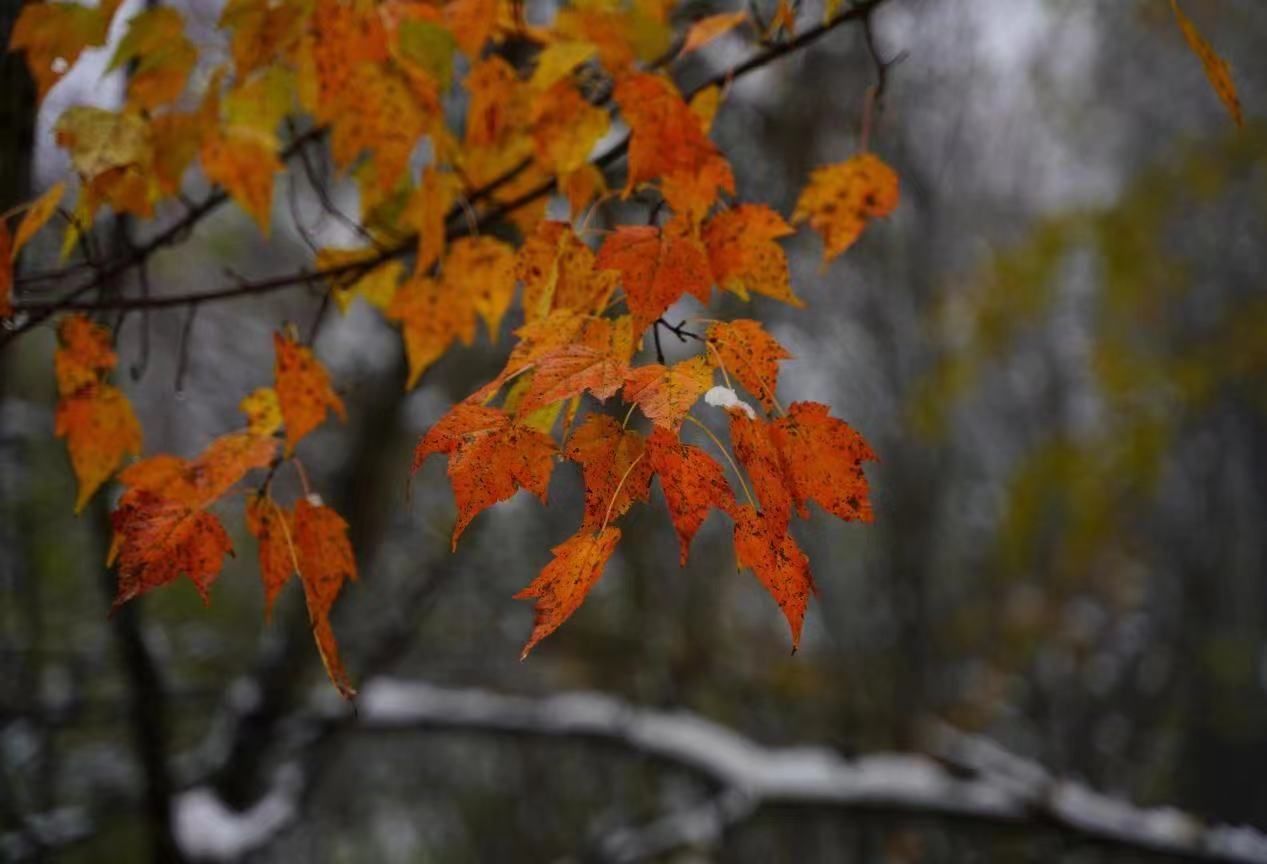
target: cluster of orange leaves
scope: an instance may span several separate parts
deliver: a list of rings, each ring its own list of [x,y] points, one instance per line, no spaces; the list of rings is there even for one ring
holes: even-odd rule
[[[756,320],[700,321],[699,354],[672,365],[636,362],[649,329],[685,297],[706,305],[716,290],[803,306],[792,289],[782,241],[795,228],[767,204],[736,201],[736,172],[708,134],[724,92],[712,87],[687,98],[659,68],[666,56],[694,50],[751,22],[745,13],[724,13],[696,22],[675,45],[672,0],[590,0],[563,7],[549,24],[529,24],[512,0],[229,0],[220,17],[229,57],[196,93],[188,84],[200,57],[177,10],[158,6],[133,16],[110,64],[130,69],[124,106],[116,110],[72,106],[55,126],[80,183],[63,250],[72,250],[101,207],[147,219],[180,192],[194,165],[269,231],[275,175],[283,169],[282,121],[299,117],[326,129],[334,162],[360,189],[360,221],[374,240],[360,248],[323,248],[315,261],[341,311],[362,299],[399,330],[408,362],[408,388],[455,343],[471,344],[481,327],[496,341],[518,295],[522,319],[503,371],[428,429],[416,448],[414,470],[433,454],[445,455],[457,507],[453,544],[479,513],[525,488],[545,502],[553,468],[561,460],[579,465],[586,495],[579,529],[519,596],[536,600],[536,620],[524,654],[572,614],[599,578],[621,537],[619,521],[659,480],[685,564],[693,537],[714,509],[732,520],[736,562],[754,573],[785,614],[796,646],[814,581],[790,528],[793,514],[806,518],[809,502],[846,521],[872,519],[864,463],[876,457],[861,435],[818,402],[779,403],[778,364],[791,356]],[[274,382],[243,399],[246,426],[215,438],[193,459],[164,454],[129,463],[142,449],[142,430],[125,396],[109,379],[116,362],[109,331],[76,314],[59,325],[57,434],[65,437],[79,486],[78,509],[115,474],[124,491],[111,515],[119,604],[185,575],[205,598],[233,545],[216,506],[254,471],[265,478],[246,495],[245,528],[256,539],[267,608],[292,574],[299,576],[326,671],[345,696],[352,693],[328,618],[344,582],[358,576],[345,521],[309,490],[288,504],[273,499],[271,480],[304,437],[344,406],[313,352],[286,333],[276,336]],[[825,262],[847,251],[872,219],[890,214],[898,202],[898,176],[874,154],[864,153],[812,172],[791,217],[823,235]],[[10,47],[25,52],[42,98],[85,48],[104,44],[118,0],[93,7],[50,1],[23,8]],[[519,245],[488,235],[445,239],[450,211],[510,169],[518,170],[481,204],[495,208],[552,179],[573,219],[546,220],[544,195],[507,214]],[[63,193],[60,185],[29,207],[14,236],[0,219],[0,318],[12,314],[10,260],[55,211]],[[659,197],[654,224],[620,225],[592,246],[586,213],[617,194]],[[591,154],[611,130],[615,111],[630,132],[624,187],[611,193]],[[692,413],[701,399],[728,412],[730,448]],[[382,246],[416,235],[412,268],[379,254]],[[781,2],[773,34],[794,33],[796,11]],[[410,164],[424,138],[433,158],[419,173]],[[506,60],[524,46],[536,59],[521,71]],[[618,396],[623,405],[611,415],[593,408]],[[453,105],[465,106],[461,126],[449,128]],[[760,411],[741,400],[734,388],[746,390]]]

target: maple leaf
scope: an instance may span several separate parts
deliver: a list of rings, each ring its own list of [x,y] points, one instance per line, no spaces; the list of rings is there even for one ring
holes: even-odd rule
[[[448,214],[461,192],[462,184],[455,174],[436,170],[432,165],[423,170],[419,185],[407,204],[401,218],[404,223],[415,230],[418,235],[418,249],[414,273],[425,274],[444,253],[446,241],[446,222]]]
[[[238,77],[245,78],[258,68],[274,62],[279,58],[293,59],[297,47],[305,30],[300,25],[305,13],[301,0],[227,0],[218,20],[219,28],[231,30],[230,47]]]
[[[749,14],[745,11],[727,13],[720,13],[705,17],[695,22],[688,31],[679,56],[684,56],[697,50],[712,41],[746,22]]]
[[[313,36],[310,48],[317,88],[316,113],[319,120],[326,123],[338,114],[347,94],[354,93],[353,75],[362,66],[382,63],[387,57],[387,35],[377,9],[372,4],[340,2],[336,0],[317,0],[312,14]]]
[[[346,412],[342,401],[332,389],[328,373],[309,348],[280,333],[274,333],[276,391],[286,429],[286,453],[290,453],[299,441],[323,422],[329,408],[342,420],[346,420]]]
[[[793,222],[807,222],[824,237],[824,262],[830,261],[848,249],[860,235],[870,219],[889,215],[897,206],[899,194],[897,174],[872,153],[862,153],[843,162],[817,168],[812,173],[809,182],[800,195],[793,216]]]
[[[844,421],[830,417],[828,406],[812,402],[797,402],[789,406],[788,415],[772,423],[772,438],[782,457],[793,498],[802,516],[807,516],[806,502],[812,500],[837,517],[849,521],[856,520],[871,522],[873,517],[863,463],[877,460],[877,456],[862,436]]]
[[[718,189],[734,194],[734,178],[728,162],[700,128],[700,124],[671,81],[661,76],[648,74],[634,74],[617,81],[614,96],[630,129],[629,166],[626,195],[641,183],[661,178],[666,199],[675,212],[689,215],[694,221],[701,217],[715,201]]]
[[[239,410],[247,416],[249,434],[261,437],[270,437],[282,428],[283,421],[279,399],[275,389],[271,387],[260,387],[240,401]]]
[[[525,658],[535,645],[555,630],[576,611],[601,576],[621,536],[620,530],[612,525],[595,534],[585,528],[552,550],[554,558],[531,583],[515,595],[515,599],[536,599],[533,632],[522,650],[521,659]]]
[[[1238,127],[1243,126],[1243,114],[1239,98],[1232,78],[1229,64],[1217,54],[1196,28],[1192,21],[1183,13],[1176,0],[1171,0],[1171,6],[1182,33],[1191,51],[1200,61],[1211,86]]]
[[[168,7],[155,7],[141,12],[129,20],[127,32],[119,42],[107,68],[107,72],[122,68],[131,62],[134,66],[127,83],[128,101],[146,110],[177,100],[184,91],[187,79],[197,60],[197,49],[185,35],[183,18],[178,10]]]
[[[357,296],[361,297],[371,306],[384,311],[390,306],[403,272],[403,264],[398,261],[387,261],[349,279],[345,277],[329,279],[331,295],[341,313],[345,313]],[[377,258],[379,254],[378,250],[372,247],[353,249],[322,248],[316,253],[316,266],[320,271],[347,266]]]
[[[494,504],[509,498],[522,488],[531,492],[545,503],[554,462],[555,444],[547,435],[514,421],[503,411],[469,403],[458,403],[421,438],[415,452],[413,464],[414,472],[431,454],[442,453],[449,455],[448,472],[459,512],[451,541],[454,549],[461,534],[476,515]]]
[[[118,480],[129,489],[145,491],[181,502],[193,508],[204,508],[213,503],[252,470],[268,466],[276,454],[277,442],[269,437],[262,437],[248,432],[223,435],[216,438],[194,459],[188,460],[170,454],[160,454],[132,464],[120,473]]]
[[[794,652],[799,645],[805,611],[810,597],[816,590],[810,571],[807,557],[787,531],[786,523],[780,524],[768,515],[759,513],[751,505],[742,505],[735,510],[734,544],[738,566],[749,568],[779,605],[790,627]]]
[[[529,86],[538,92],[550,89],[557,83],[570,76],[573,70],[596,54],[598,48],[593,44],[583,40],[564,40],[551,42],[538,55],[533,73],[529,81]]]
[[[394,70],[378,64],[362,64],[352,70],[347,90],[331,121],[331,152],[337,165],[346,168],[363,150],[371,151],[375,167],[375,177],[381,190],[391,189],[407,170],[410,157],[439,106],[420,99],[403,76]]]
[[[541,357],[534,363],[531,381],[518,406],[519,413],[526,413],[588,391],[601,400],[607,399],[622,387],[628,370],[626,364],[607,353],[584,345],[573,344],[564,346]]]
[[[11,248],[3,257],[6,263],[11,259],[15,260],[23,247],[47,222],[56,211],[64,192],[65,186],[64,182],[56,182],[37,199],[29,205],[13,237]]]
[[[295,544],[298,554],[299,572],[304,591],[315,640],[328,676],[344,698],[352,698],[355,694],[340,659],[336,640],[328,616],[345,582],[357,580],[357,570],[351,545],[347,537],[348,525],[336,511],[329,507],[313,503],[302,497],[295,504],[293,518]]]
[[[251,535],[256,538],[258,547],[258,564],[265,595],[265,616],[270,617],[277,596],[298,566],[298,553],[295,543],[295,532],[291,515],[281,508],[267,494],[251,495],[246,508],[246,524]]]
[[[615,286],[616,276],[611,272],[595,269],[595,256],[588,246],[577,237],[568,223],[555,221],[541,221],[519,249],[516,260],[516,276],[524,285],[523,306],[526,320],[530,322],[546,317],[553,311],[563,309],[584,313],[598,313],[605,307]]]
[[[504,142],[507,136],[525,122],[528,110],[526,94],[514,69],[505,59],[496,54],[475,63],[464,81],[469,95],[465,132],[465,142],[468,147],[477,149],[496,146]]]
[[[733,514],[735,504],[734,496],[720,465],[701,449],[681,442],[670,431],[656,427],[647,441],[646,450],[651,470],[659,477],[672,523],[679,540],[680,554],[680,565],[684,566],[688,558],[691,542],[712,508]]]
[[[266,137],[248,130],[230,129],[209,133],[201,145],[200,160],[204,172],[210,180],[224,187],[230,195],[255,221],[264,236],[268,236],[271,226],[271,212],[274,177],[283,167],[276,155],[273,143]]]
[[[42,101],[50,89],[74,64],[84,49],[105,44],[113,17],[122,0],[104,0],[96,8],[72,2],[54,2],[32,3],[23,6],[13,27],[8,48],[12,51],[25,51],[28,68],[37,86],[38,99]]]
[[[456,339],[470,345],[475,336],[475,314],[470,294],[465,291],[451,291],[449,285],[433,279],[416,276],[400,285],[387,311],[388,317],[400,322],[404,339],[409,368],[406,389],[414,387],[423,372],[445,353]]]
[[[676,429],[699,398],[712,386],[713,371],[704,357],[693,357],[668,367],[658,364],[650,364],[630,370],[626,378],[622,394],[625,401],[636,404],[645,416],[656,425],[668,429]]]
[[[108,563],[118,564],[118,587],[111,611],[139,595],[172,582],[183,574],[193,582],[204,602],[208,600],[210,587],[222,569],[224,556],[232,551],[231,541],[217,517],[178,500],[164,497],[145,489],[135,489],[126,493],[110,516],[115,538]]]
[[[81,314],[74,314],[63,318],[58,327],[58,348],[54,356],[54,364],[58,391],[61,396],[69,396],[82,388],[97,383],[117,364],[117,357],[111,346],[110,330],[94,323]]]
[[[501,321],[513,298],[515,287],[515,252],[510,246],[492,237],[481,236],[463,238],[455,241],[444,260],[442,282],[451,287],[450,294],[469,293],[471,307],[485,322],[490,338],[495,342],[499,334]]]
[[[568,439],[563,453],[566,458],[581,465],[585,491],[585,507],[582,530],[596,531],[612,520],[620,518],[637,501],[646,501],[649,496],[652,465],[644,455],[645,439],[640,433],[624,428],[611,416],[591,413]]]
[[[793,230],[777,212],[764,204],[745,204],[718,213],[703,226],[702,239],[707,251],[713,277],[719,286],[747,300],[750,292],[768,296],[797,307],[805,305],[792,292],[786,255],[775,239],[792,234]]]
[[[126,454],[138,455],[142,445],[141,428],[125,395],[109,384],[94,384],[82,388],[72,395],[63,397],[57,407],[54,430],[56,437],[66,438],[72,467],[80,484],[74,512],[79,513],[97,490],[116,470]]]
[[[98,202],[106,202],[115,210],[148,218],[153,215],[153,203],[156,196],[157,182],[153,175],[155,153],[150,125],[133,110],[114,112],[87,106],[73,106],[61,114],[54,128],[57,144],[68,151],[71,163],[85,184],[84,194],[89,202],[88,213],[94,212]]]
[[[606,238],[597,256],[596,267],[618,270],[626,294],[628,306],[634,317],[634,330],[640,332],[657,319],[684,294],[689,293],[702,303],[708,302],[712,284],[712,279],[705,247],[676,220],[663,228],[653,226],[621,226]]]
[[[737,319],[729,322],[716,322],[709,327],[706,337],[713,350],[708,353],[709,359],[739,380],[748,391],[758,398],[767,411],[773,411],[777,403],[776,395],[779,361],[792,357],[756,320]]]
[[[787,529],[793,506],[793,494],[780,451],[772,433],[772,424],[764,420],[751,418],[739,410],[730,410],[730,436],[735,456],[748,473],[753,489],[762,507],[762,514],[772,525]]]
[[[559,175],[565,175],[578,170],[584,165],[597,142],[608,132],[610,121],[608,113],[585,100],[570,81],[565,79],[559,81],[534,99],[532,107],[532,135],[536,158],[543,167]]]
[[[469,57],[478,59],[482,47],[493,32],[497,22],[498,10],[498,0],[450,0],[444,6],[444,16],[447,27],[453,34],[456,45]]]

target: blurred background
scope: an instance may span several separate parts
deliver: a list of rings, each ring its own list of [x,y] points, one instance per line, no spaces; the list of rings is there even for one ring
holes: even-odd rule
[[[755,578],[735,571],[727,521],[710,517],[682,570],[659,490],[624,520],[625,541],[580,612],[520,663],[532,607],[512,600],[573,531],[581,508],[579,472],[560,464],[547,508],[525,494],[480,516],[450,554],[454,507],[441,460],[431,460],[405,492],[411,449],[421,431],[500,368],[508,340],[454,349],[408,394],[397,331],[361,302],[341,316],[306,289],[199,309],[152,312],[145,356],[140,315],[122,320],[118,375],[144,423],[147,453],[191,454],[240,422],[237,400],[272,377],[272,331],[285,322],[319,328],[316,348],[348,405],[348,423],[326,425],[299,449],[314,484],[348,520],[363,579],[343,592],[334,617],[346,664],[367,699],[360,720],[331,704],[299,589],[291,585],[266,623],[253,543],[229,506],[237,553],[204,608],[187,581],[150,595],[107,620],[114,576],[104,569],[109,493],[78,517],[64,444],[53,437],[52,328],[41,327],[0,354],[0,857],[49,861],[220,860],[357,862],[617,860],[640,842],[655,861],[1148,861],[1148,853],[1040,818],[964,819],[902,802],[723,801],[715,775],[628,739],[642,719],[681,720],[767,748],[809,747],[829,765],[879,752],[914,754],[880,780],[900,784],[902,770],[946,767],[945,778],[978,779],[945,742],[970,740],[1012,754],[1016,765],[1142,807],[1173,805],[1197,820],[1267,827],[1267,130],[1258,107],[1267,99],[1267,7],[1257,0],[1188,2],[1188,13],[1231,66],[1249,121],[1233,127],[1161,0],[891,0],[874,19],[880,55],[898,57],[870,145],[901,174],[902,205],[829,268],[809,230],[785,242],[804,309],[718,297],[710,314],[759,317],[795,355],[781,373],[782,401],[820,400],[865,434],[883,460],[869,469],[876,523],[844,525],[821,514],[797,527],[820,589],[794,657],[783,618]],[[873,69],[858,28],[847,28],[736,84],[712,131],[735,168],[740,196],[789,212],[811,168],[853,154]],[[236,207],[223,207],[184,244],[152,259],[153,291],[183,292],[225,284],[225,270],[262,277],[310,264],[294,218],[328,245],[352,242],[299,173],[277,180],[274,236],[267,243]],[[85,58],[38,113],[17,59],[4,59],[0,210],[29,199],[68,171],[47,130],[66,105],[118,99],[103,50]],[[732,35],[673,67],[685,87],[733,64],[754,50]],[[213,44],[218,4],[193,0],[185,9],[194,38]],[[661,850],[651,840],[680,816],[699,815],[697,834]],[[615,709],[608,733],[584,734],[581,711]],[[46,238],[26,266],[53,266],[56,240]],[[355,213],[354,188],[329,175],[334,198]],[[689,300],[670,319],[704,313]],[[6,34],[19,4],[4,0]]]

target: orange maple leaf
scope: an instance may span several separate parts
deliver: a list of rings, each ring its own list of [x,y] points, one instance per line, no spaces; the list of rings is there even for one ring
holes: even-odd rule
[[[328,373],[309,348],[280,333],[274,333],[276,390],[286,431],[286,453],[290,453],[299,441],[323,422],[329,408],[342,420],[346,420],[346,413],[342,400],[333,391]]]
[[[619,271],[636,332],[641,332],[687,292],[704,304],[709,300],[712,282],[707,253],[702,243],[691,235],[677,219],[662,229],[655,226],[621,226],[606,238],[597,256],[596,266]]]
[[[539,431],[514,422],[505,412],[464,401],[456,405],[421,438],[415,452],[413,466],[415,472],[430,454],[443,453],[449,456],[448,471],[458,510],[458,516],[452,537],[452,546],[455,550],[459,537],[476,515],[494,504],[509,498],[522,488],[531,492],[545,503],[556,450],[553,439]]]
[[[57,407],[54,431],[56,436],[66,438],[72,467],[80,484],[74,512],[79,513],[96,491],[116,470],[126,454],[138,455],[142,445],[141,427],[126,396],[114,386],[102,383],[82,388],[73,395],[62,398]]]
[[[720,13],[705,17],[693,23],[688,31],[679,55],[683,56],[693,52],[747,21],[749,15],[745,10],[727,13]]]
[[[462,184],[455,174],[439,171],[428,165],[423,171],[419,185],[409,200],[401,217],[402,221],[418,233],[418,250],[414,272],[418,274],[425,274],[444,253],[446,238],[446,222],[448,214],[461,192]]]
[[[763,516],[775,526],[785,530],[789,522],[793,504],[793,495],[781,454],[772,433],[772,424],[762,419],[749,419],[743,411],[730,410],[730,436],[735,455],[749,475],[753,490],[762,506]]]
[[[16,232],[13,236],[11,248],[7,250],[4,256],[4,263],[8,263],[9,259],[15,259],[23,247],[48,221],[56,211],[65,190],[65,183],[57,182],[50,187],[37,199],[29,204]],[[7,228],[2,230],[7,234]]]
[[[538,358],[533,366],[532,378],[517,408],[521,416],[537,409],[589,391],[598,399],[604,400],[615,394],[623,385],[628,368],[625,363],[613,357],[610,353],[594,349],[582,344],[569,344]]]
[[[636,404],[645,416],[656,425],[669,429],[676,429],[699,398],[713,385],[713,371],[706,358],[696,356],[668,367],[658,364],[650,364],[632,369],[627,376],[622,395],[626,401]]]
[[[648,500],[652,467],[644,455],[645,440],[641,433],[624,428],[613,417],[591,413],[568,439],[563,453],[566,458],[581,465],[585,490],[585,508],[582,529],[594,531],[627,512],[635,502]]]
[[[620,530],[612,525],[595,534],[585,528],[552,550],[555,557],[530,584],[515,595],[516,599],[536,599],[534,628],[521,654],[521,659],[525,658],[534,646],[556,629],[579,608],[588,593],[600,578],[621,536]]]
[[[208,133],[201,146],[200,159],[204,172],[209,179],[225,188],[236,202],[254,218],[262,234],[269,236],[271,225],[271,211],[274,177],[283,167],[276,155],[273,143],[247,130],[236,130],[231,127],[222,131],[218,130]]]
[[[830,417],[828,406],[812,402],[795,402],[789,408],[788,415],[775,421],[771,430],[774,443],[781,454],[793,499],[803,519],[808,515],[806,503],[812,500],[834,515],[846,521],[872,521],[873,516],[863,462],[877,460],[877,456],[862,436],[844,421]]]
[[[328,676],[344,698],[351,698],[355,694],[341,661],[336,640],[329,619],[329,614],[345,582],[357,580],[357,570],[353,553],[347,534],[348,525],[337,512],[331,508],[301,498],[295,503],[293,520],[300,575],[317,646]]]
[[[249,499],[246,510],[246,524],[251,535],[256,538],[258,547],[258,564],[265,593],[265,615],[270,617],[277,595],[298,566],[298,552],[295,546],[295,534],[291,515],[281,508],[268,495],[254,495]]]
[[[778,604],[790,626],[794,652],[799,645],[805,611],[810,597],[816,590],[809,568],[807,557],[787,531],[786,522],[781,525],[767,514],[759,513],[750,504],[738,507],[735,514],[734,544],[738,566],[750,568]]]
[[[411,389],[426,370],[446,352],[455,339],[469,345],[475,337],[475,313],[470,292],[461,289],[455,290],[451,283],[424,277],[416,276],[399,286],[387,311],[388,317],[400,322],[409,368],[406,389]]]
[[[59,345],[54,357],[54,365],[59,394],[63,396],[71,395],[82,388],[99,382],[117,363],[117,357],[111,345],[110,330],[94,323],[80,313],[63,318],[58,327],[58,339]]]
[[[509,245],[492,237],[481,236],[464,238],[455,241],[444,260],[442,281],[450,288],[449,293],[455,295],[462,291],[469,293],[472,308],[485,322],[491,340],[496,341],[499,335],[501,321],[513,298],[515,287],[515,252]]]
[[[718,213],[703,226],[702,239],[707,250],[712,274],[720,288],[731,291],[747,301],[750,292],[768,296],[797,307],[805,305],[791,290],[787,255],[775,240],[793,233],[792,229],[776,211],[763,204],[744,204]]]
[[[118,584],[112,610],[141,594],[171,582],[184,573],[193,583],[206,603],[211,585],[222,570],[224,555],[232,550],[231,541],[217,517],[207,512],[190,507],[178,500],[162,497],[143,488],[126,492],[110,517],[115,536],[108,563],[118,563]]]
[[[779,360],[791,359],[791,354],[770,335],[757,320],[737,319],[729,322],[716,322],[709,327],[706,337],[713,349],[707,356],[716,364],[724,366],[727,373],[736,377],[750,393],[757,397],[767,411],[775,411]]]
[[[889,215],[897,207],[899,195],[899,181],[896,173],[873,153],[862,153],[843,162],[816,168],[799,198],[793,216],[793,222],[807,222],[824,237],[824,262],[830,261],[848,249],[860,235],[870,219]]]
[[[664,196],[675,212],[688,215],[694,221],[702,217],[716,199],[718,189],[734,194],[734,179],[729,163],[700,127],[699,122],[673,83],[663,76],[648,74],[633,74],[618,80],[614,96],[630,129],[629,166],[626,195],[642,183],[662,178]]]
[[[536,158],[543,168],[559,175],[565,175],[577,171],[586,163],[593,148],[609,129],[610,121],[607,111],[590,104],[577,90],[569,79],[557,82],[534,99],[531,112],[532,134]]]
[[[84,49],[105,44],[112,19],[122,0],[105,0],[95,7],[65,2],[31,3],[23,6],[12,31],[8,50],[25,52],[28,68],[37,86],[38,99],[42,101],[49,90],[74,64]]]
[[[528,113],[526,93],[513,67],[502,57],[495,54],[474,64],[464,82],[469,95],[465,134],[465,142],[468,148],[486,148],[502,144],[512,131],[524,126]]]
[[[681,442],[670,432],[662,428],[656,428],[647,442],[647,453],[651,469],[659,478],[673,525],[679,540],[681,566],[685,565],[693,538],[707,517],[710,510],[715,508],[733,514],[735,506],[735,499],[721,466],[701,449]]]

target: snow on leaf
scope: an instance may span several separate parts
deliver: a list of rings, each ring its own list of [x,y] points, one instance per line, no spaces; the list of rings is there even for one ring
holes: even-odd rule
[[[810,597],[816,590],[810,571],[807,557],[787,531],[786,523],[781,525],[767,515],[758,512],[749,505],[742,505],[735,512],[734,544],[738,565],[750,569],[778,604],[789,624],[794,652],[799,645],[805,611]]]
[[[582,345],[566,345],[539,358],[534,365],[531,382],[519,403],[518,411],[523,414],[588,391],[601,400],[605,400],[622,388],[627,370],[626,364],[607,353]]]
[[[713,508],[732,514],[735,506],[735,499],[721,466],[701,449],[681,442],[670,432],[662,428],[656,428],[646,443],[650,468],[659,478],[673,525],[679,540],[681,566],[686,565],[691,541]]]
[[[118,565],[118,584],[112,610],[141,594],[170,583],[183,574],[193,582],[203,600],[207,601],[210,587],[221,571],[224,557],[233,547],[218,517],[177,500],[164,497],[144,489],[135,489],[126,493],[110,516],[115,538],[111,553],[111,562]]]
[[[328,410],[332,410],[340,419],[347,420],[343,401],[333,391],[328,373],[309,348],[280,333],[274,333],[276,389],[286,430],[286,452],[291,453],[298,442],[322,423]]]
[[[792,222],[797,223],[808,221],[811,227],[824,237],[824,262],[830,261],[844,252],[856,241],[870,219],[889,215],[898,206],[899,182],[896,173],[872,153],[862,153],[843,162],[820,167],[814,170],[796,205]]]
[[[719,13],[697,20],[689,29],[679,56],[683,56],[697,50],[712,41],[744,23],[748,18],[748,14],[745,10],[727,13]]]
[[[491,340],[495,342],[499,335],[501,322],[513,298],[515,287],[515,252],[509,245],[492,237],[478,236],[459,239],[453,243],[443,263],[443,282],[451,288],[450,294],[466,293],[470,295],[472,308],[484,321]]]
[[[628,161],[629,165],[626,195],[645,182],[661,179],[666,200],[676,213],[689,215],[694,220],[702,217],[716,199],[719,190],[734,194],[734,178],[729,164],[714,144],[701,129],[698,118],[691,111],[674,84],[665,77],[649,74],[633,74],[618,80],[614,96],[631,131]]]
[[[80,512],[96,491],[116,470],[125,456],[139,454],[142,443],[141,427],[126,396],[118,388],[102,383],[87,386],[60,400],[56,410],[54,431],[57,437],[65,438],[73,469],[80,485],[74,512]]]
[[[579,608],[588,593],[600,578],[621,536],[620,530],[612,525],[595,534],[584,528],[572,537],[552,550],[554,558],[531,583],[515,595],[516,599],[536,599],[534,628],[522,651],[521,658],[525,658],[535,645],[555,630]]]
[[[828,405],[810,402],[796,402],[789,407],[788,415],[772,423],[772,438],[782,457],[793,498],[803,518],[807,515],[806,502],[812,500],[842,520],[871,522],[873,518],[867,481],[863,471],[863,462],[877,460],[876,455],[862,436],[844,421],[830,417]]]
[[[606,238],[597,256],[596,267],[618,270],[630,310],[634,315],[634,330],[640,333],[685,294],[690,294],[705,304],[708,300],[713,282],[704,246],[676,220],[663,228],[652,226],[621,226]]]
[[[12,249],[3,257],[6,263],[11,259],[15,260],[23,247],[47,222],[55,212],[64,193],[65,183],[57,182],[28,207],[12,240]]]
[[[452,541],[453,549],[467,525],[483,510],[514,495],[520,488],[527,489],[545,503],[556,450],[554,442],[548,435],[513,421],[505,412],[467,402],[457,404],[421,438],[415,452],[413,466],[414,472],[433,452],[449,455],[448,471],[458,510]]]
[[[1171,6],[1183,35],[1191,51],[1200,61],[1211,86],[1237,126],[1243,126],[1243,112],[1232,77],[1229,64],[1213,50],[1209,43],[1205,40],[1191,20],[1183,13],[1176,0],[1171,0]]]
[[[696,402],[713,385],[713,371],[705,358],[697,356],[680,362],[670,367],[652,364],[632,369],[627,376],[622,395],[624,399],[637,405],[645,416],[657,426],[675,430]]]
[[[649,495],[652,468],[650,462],[644,457],[644,437],[636,431],[623,428],[618,421],[608,415],[590,414],[570,436],[564,449],[565,458],[581,465],[585,490],[585,507],[582,530],[596,531],[605,523],[617,519],[638,501],[646,501]]]
[[[305,497],[295,503],[293,519],[295,546],[298,552],[299,569],[315,640],[328,676],[344,698],[351,699],[355,694],[340,658],[337,644],[329,619],[330,612],[346,580],[357,580],[357,570],[352,548],[347,536],[347,522],[331,507],[311,504]]]
[[[713,277],[720,288],[731,291],[747,301],[750,293],[762,294],[800,308],[805,304],[792,292],[786,255],[776,240],[794,232],[777,212],[763,204],[744,204],[718,213],[703,226],[702,239],[707,251]]]
[[[756,412],[748,403],[739,398],[735,391],[728,387],[718,385],[711,388],[704,394],[704,400],[706,404],[726,410],[735,409],[741,412],[750,419],[756,419]]]
[[[733,376],[770,411],[775,410],[779,361],[791,358],[791,354],[769,335],[758,321],[746,319],[711,324],[705,336],[714,350],[707,355],[711,361],[724,367],[729,375]]]

